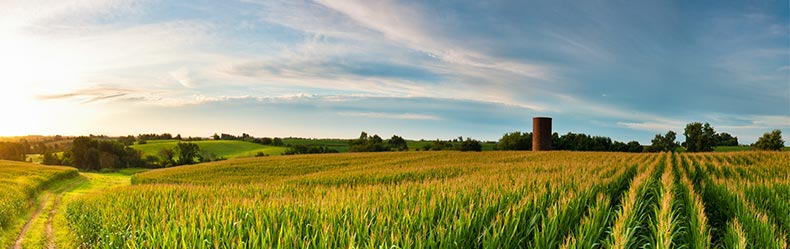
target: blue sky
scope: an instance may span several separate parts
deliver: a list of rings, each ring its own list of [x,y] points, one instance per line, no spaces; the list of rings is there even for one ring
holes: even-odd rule
[[[507,131],[530,131],[532,116],[552,116],[555,132],[579,132],[647,143],[655,134],[673,130],[680,133],[687,122],[709,122],[719,131],[737,135],[742,143],[751,143],[763,133],[777,128],[790,133],[790,8],[787,1],[294,1],[263,0],[233,1],[79,0],[74,1],[13,1],[0,3],[0,57],[3,112],[14,120],[0,125],[0,135],[51,134],[100,134],[119,135],[158,132],[180,133],[185,136],[207,136],[219,132],[259,136],[356,137],[362,130],[387,136],[396,134],[413,139],[446,139],[462,136],[494,141]]]

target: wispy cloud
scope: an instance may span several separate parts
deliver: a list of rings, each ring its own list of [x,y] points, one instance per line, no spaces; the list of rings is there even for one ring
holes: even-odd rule
[[[679,127],[683,128],[683,123],[672,122],[670,123],[645,122],[617,122],[616,124],[630,129],[659,132],[665,132],[671,130],[673,130],[677,132]]]
[[[406,113],[391,113],[369,112],[339,112],[338,115],[343,116],[357,117],[376,118],[392,119],[413,120],[441,120],[441,118],[437,116],[429,115],[418,114]]]
[[[79,99],[83,103],[90,103],[102,100],[106,100],[118,98],[123,97],[137,92],[139,91],[124,88],[108,87],[99,87],[97,88],[89,88],[67,93],[51,94],[45,95],[41,95],[37,96],[38,99],[43,100],[77,99]]]
[[[415,50],[424,52],[431,56],[450,63],[498,71],[505,71],[534,78],[545,79],[549,77],[549,69],[541,65],[512,61],[505,58],[493,57],[485,53],[457,45],[437,35],[439,27],[433,27],[434,19],[426,11],[415,5],[385,1],[373,3],[361,1],[351,0],[347,1],[319,1],[325,6],[344,14],[362,26],[380,32],[385,38]]]

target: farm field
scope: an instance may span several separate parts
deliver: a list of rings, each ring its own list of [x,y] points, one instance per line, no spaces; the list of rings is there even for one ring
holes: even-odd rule
[[[649,154],[562,152],[494,152],[468,153],[443,151],[438,152],[366,153],[249,158],[148,171],[131,176],[132,186],[111,189],[101,193],[75,198],[65,206],[65,220],[82,246],[167,247],[207,248],[226,247],[241,248],[302,247],[336,248],[343,247],[430,248],[438,247],[477,248],[612,248],[670,247],[786,248],[790,225],[790,180],[790,152],[674,153]]]
[[[5,161],[0,161],[0,182],[4,188],[0,190],[0,204],[3,223],[0,227],[0,248],[77,248],[78,246],[67,223],[63,207],[73,199],[81,196],[98,194],[106,189],[129,185],[132,174],[144,171],[148,169],[124,169],[116,173],[106,174],[78,172],[75,168],[55,166],[43,166],[35,164]]]
[[[226,140],[205,140],[201,141],[189,141],[196,144],[202,149],[215,154],[220,157],[228,158],[251,157],[255,156],[256,153],[261,152],[268,155],[279,155],[286,151],[287,147],[268,146],[244,141]],[[130,146],[133,148],[141,151],[144,156],[150,155],[157,156],[162,149],[168,148],[173,149],[180,140],[151,140],[146,142],[148,144]]]
[[[75,168],[54,166],[44,166],[33,164],[0,160],[0,201],[0,247],[7,247],[13,244],[17,238],[16,236],[25,224],[25,217],[34,210],[30,210],[33,205],[38,194],[48,188],[58,184],[61,181],[73,178],[78,176],[78,172]]]

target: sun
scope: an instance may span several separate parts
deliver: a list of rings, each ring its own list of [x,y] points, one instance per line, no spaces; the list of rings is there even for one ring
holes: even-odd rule
[[[79,75],[75,65],[79,65],[78,57],[70,61],[57,51],[57,46],[50,44],[46,40],[33,38],[15,34],[0,30],[0,67],[2,71],[0,75],[0,110],[3,120],[0,124],[0,136],[25,135],[40,131],[44,124],[49,112],[59,109],[56,103],[41,100],[40,96],[60,91],[79,81]]]

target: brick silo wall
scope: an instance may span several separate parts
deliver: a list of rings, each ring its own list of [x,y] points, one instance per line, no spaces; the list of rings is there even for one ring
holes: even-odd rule
[[[546,151],[551,150],[552,142],[552,119],[547,117],[534,117],[533,120],[532,151]]]

